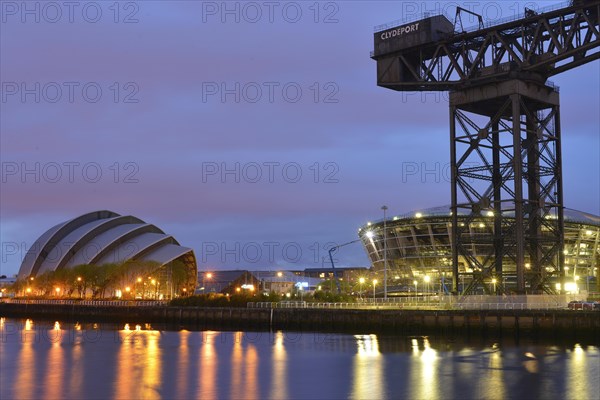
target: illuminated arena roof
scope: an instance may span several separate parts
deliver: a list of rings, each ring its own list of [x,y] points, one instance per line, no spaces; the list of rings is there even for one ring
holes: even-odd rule
[[[413,211],[400,215],[388,217],[387,222],[403,219],[434,217],[451,217],[450,209],[450,205],[445,206],[441,206]],[[587,224],[595,226],[600,226],[600,216],[595,215],[571,209],[565,208],[564,211],[564,218],[565,222]],[[373,225],[383,223],[383,219],[372,222]],[[459,215],[466,216],[468,214],[459,209]],[[504,216],[508,217],[515,216],[509,213],[503,213]],[[365,229],[369,225],[361,227],[361,229]]]

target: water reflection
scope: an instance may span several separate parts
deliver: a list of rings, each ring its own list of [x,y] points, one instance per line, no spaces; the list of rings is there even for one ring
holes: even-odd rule
[[[35,353],[34,346],[36,339],[30,335],[22,334],[21,336],[19,353],[15,363],[20,368],[20,373],[17,374],[14,384],[15,392],[15,398],[30,399],[34,398],[35,378],[34,371],[36,367]],[[26,326],[30,328],[24,330],[30,330],[31,326],[31,321],[27,319],[25,327]],[[8,398],[3,396],[0,391],[0,398]],[[0,357],[4,352],[0,351]],[[5,386],[1,385],[0,390]],[[30,324],[27,325],[27,320]]]
[[[283,399],[289,398],[287,387],[287,354],[284,342],[284,336],[283,332],[279,331],[274,334],[274,342],[272,350],[271,364],[272,374],[272,383],[270,397],[274,399],[278,398]]]
[[[119,398],[135,398],[156,399],[161,398],[160,391],[161,383],[161,355],[159,347],[160,332],[153,330],[130,330],[128,323],[115,337],[117,341],[117,371],[115,376],[114,397]]]
[[[589,369],[595,369],[597,373],[596,377],[600,379],[600,363],[597,356],[595,360],[595,364],[588,363],[589,359],[586,354],[586,352],[580,344],[575,344],[572,350],[568,351],[571,356],[569,359],[568,366],[567,391],[570,398],[577,399],[590,399],[598,396],[598,392],[591,393],[589,383],[580,378],[587,375]]]
[[[409,379],[411,391],[409,393],[410,398],[429,399],[434,400],[440,398],[438,379],[439,372],[437,351],[431,347],[428,337],[411,338],[412,357],[414,361],[409,372]]]
[[[241,342],[241,338],[242,332],[235,332],[234,335],[233,346],[233,350],[231,358],[231,387],[230,398],[241,399],[243,393],[242,382],[241,378],[243,365],[242,363],[243,359],[243,351]]]
[[[198,379],[199,383],[199,390],[195,397],[201,399],[208,399],[217,398],[216,382],[216,378],[218,363],[218,356],[215,347],[215,342],[220,333],[207,330],[203,336],[204,340],[201,347],[200,357],[201,361],[198,370],[199,375]]]
[[[61,347],[62,332],[60,329],[60,325],[57,321],[48,336],[50,344],[50,348],[47,355],[46,362],[46,368],[45,381],[44,385],[47,389],[46,393],[48,399],[59,399],[63,390],[63,376],[66,366],[64,360],[65,353]]]
[[[433,400],[443,398],[572,398],[576,399],[593,398],[600,392],[600,352],[598,347],[581,344],[543,346],[508,344],[504,342],[483,343],[476,345],[422,337],[388,337],[369,334],[355,335],[284,332],[263,333],[235,332],[162,331],[146,324],[122,324],[112,329],[106,325],[74,324],[57,321],[43,321],[0,319],[2,339],[0,343],[0,398],[116,398],[120,399],[157,398],[255,398],[349,398],[362,399],[409,398]]]
[[[357,350],[353,363],[353,381],[351,397],[355,399],[379,399],[384,398],[384,390],[385,386],[384,377],[384,361],[379,350],[378,340],[376,335],[355,335]]]
[[[494,395],[487,398],[494,398],[503,399],[507,397],[505,392],[503,360],[501,351],[498,343],[494,343],[492,346],[492,350],[489,354],[489,360],[487,366],[488,373],[487,384],[490,388],[489,392]]]

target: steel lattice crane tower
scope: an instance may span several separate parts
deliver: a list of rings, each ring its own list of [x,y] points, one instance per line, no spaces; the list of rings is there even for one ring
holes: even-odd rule
[[[505,292],[504,278],[515,277],[517,293],[538,293],[555,291],[548,283],[550,277],[557,277],[564,288],[563,219],[563,200],[559,90],[547,78],[600,58],[600,0],[575,0],[557,9],[534,11],[526,9],[522,18],[487,27],[479,15],[479,26],[472,30],[456,30],[462,9],[458,9],[455,25],[443,16],[434,16],[408,24],[396,24],[375,28],[375,49],[371,56],[377,63],[377,85],[399,91],[450,91],[451,186],[451,204],[452,222],[450,239],[452,248],[453,293],[458,293],[459,259],[464,273],[472,276],[471,283],[464,293],[479,285],[489,290],[488,282],[495,278],[497,292]],[[459,214],[466,215],[466,221],[459,223]]]

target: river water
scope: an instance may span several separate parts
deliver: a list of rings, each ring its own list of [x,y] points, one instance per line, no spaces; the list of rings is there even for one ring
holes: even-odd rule
[[[600,346],[576,342],[556,344],[534,343],[521,338],[518,344],[514,339],[450,338],[387,336],[365,333],[361,335],[321,333],[277,332],[232,332],[169,330],[150,325],[78,324],[0,318],[0,399],[89,399],[93,398],[148,399],[162,398],[201,399],[221,398],[232,399],[444,399],[600,399]]]

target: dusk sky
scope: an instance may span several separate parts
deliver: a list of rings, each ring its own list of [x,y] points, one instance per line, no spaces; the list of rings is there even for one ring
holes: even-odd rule
[[[389,216],[450,203],[448,110],[447,93],[402,93],[376,87],[376,63],[370,59],[374,26],[397,20],[420,20],[420,12],[447,13],[452,20],[458,3],[484,15],[486,20],[512,17],[527,5],[549,6],[560,2],[411,2],[389,1],[284,2],[203,2],[199,1],[73,2],[73,9],[57,3],[1,1],[0,47],[2,188],[0,195],[2,274],[15,275],[28,248],[48,228],[85,213],[104,209],[137,216],[173,235],[181,245],[194,248],[200,269],[301,269],[320,266],[329,246],[358,239],[357,229],[368,221],[382,219],[381,205],[389,206]],[[565,207],[600,215],[600,62],[595,62],[551,78],[560,87]],[[344,247],[336,256],[338,266],[370,266],[360,242]]]

